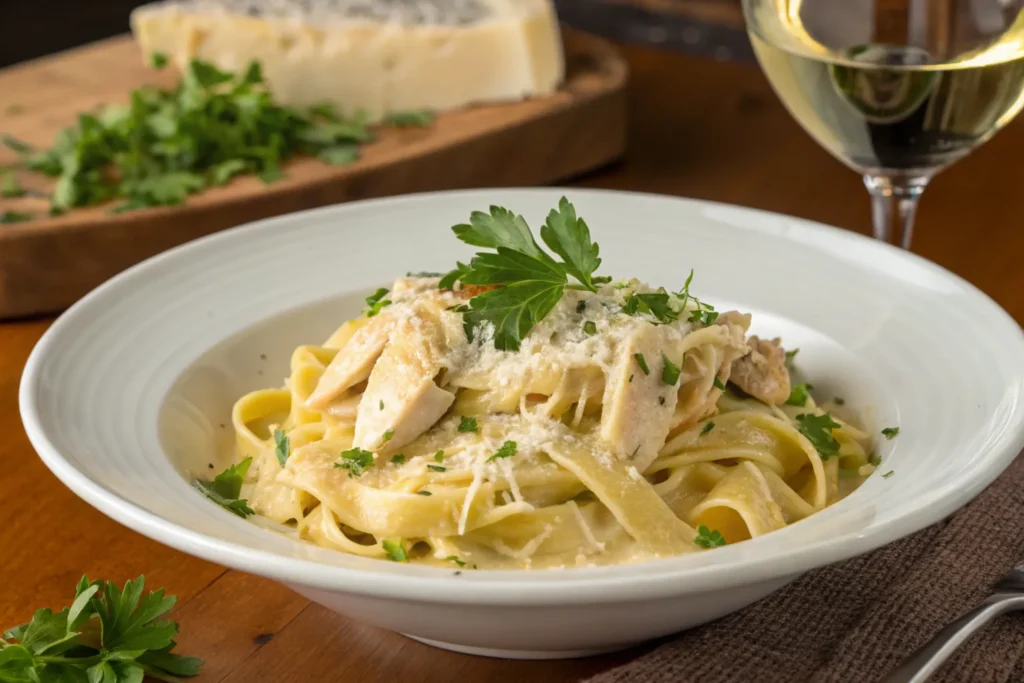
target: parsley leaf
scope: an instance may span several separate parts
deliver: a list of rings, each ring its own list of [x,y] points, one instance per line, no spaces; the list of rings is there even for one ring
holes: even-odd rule
[[[894,439],[899,433],[899,427],[888,427],[881,430],[881,434],[888,440]]]
[[[394,434],[394,429],[388,429],[383,433],[382,438],[382,443],[387,443],[393,438]]]
[[[700,436],[703,436],[707,434],[715,428],[715,423],[712,421],[710,421],[705,424],[700,433]]]
[[[886,478],[886,479],[890,477],[894,474],[894,470],[889,470],[889,471],[883,474],[881,478]]]
[[[0,225],[5,224],[10,224],[29,221],[33,219],[33,215],[29,213],[11,211],[7,210],[0,213]]]
[[[240,517],[244,518],[256,513],[248,505],[247,500],[239,498],[243,481],[252,462],[252,458],[248,457],[241,461],[231,466],[217,475],[212,481],[196,480],[193,485],[211,500],[227,510]]]
[[[447,469],[443,466],[437,465],[427,465],[427,469],[428,469],[435,472],[445,472],[446,470]]]
[[[382,548],[385,550],[388,560],[405,563],[408,562],[408,557],[404,547],[404,542],[401,538],[396,540],[382,540]]]
[[[494,461],[500,458],[509,458],[515,455],[517,451],[517,443],[514,441],[506,440],[498,450],[484,462],[488,463]]]
[[[158,70],[165,68],[170,60],[164,52],[155,52],[150,55],[149,63],[151,67]]]
[[[645,375],[649,375],[650,371],[644,356],[642,353],[634,353],[633,357],[640,368]]]
[[[358,161],[360,157],[360,153],[358,145],[349,143],[332,146],[322,149],[317,155],[319,159],[331,165],[337,166],[346,165]]]
[[[454,288],[455,283],[459,281],[466,275],[471,272],[471,268],[467,265],[457,261],[456,268],[443,275],[438,285],[439,289],[446,290],[450,290]]]
[[[273,434],[273,438],[275,443],[275,454],[281,466],[284,467],[290,454],[290,439],[286,434],[284,430],[276,429]]]
[[[800,350],[799,348],[796,348],[785,352],[785,363],[791,363]]]
[[[840,446],[839,442],[832,436],[832,430],[842,426],[833,420],[829,412],[822,415],[800,414],[795,418],[799,425],[798,431],[810,441],[824,461],[831,457],[838,455]]]
[[[557,208],[549,212],[546,222],[540,229],[541,238],[548,247],[562,258],[565,263],[565,270],[591,291],[596,291],[597,287],[592,280],[592,275],[600,265],[599,246],[591,241],[589,229],[583,219],[577,217],[574,206],[563,196]]]
[[[708,549],[726,545],[726,541],[720,532],[716,530],[711,530],[704,524],[698,526],[697,530],[698,534],[694,541],[695,544],[703,548]]]
[[[446,558],[446,561],[454,562],[458,567],[463,567],[467,564],[456,556],[452,555]]]
[[[667,292],[652,292],[648,293],[635,293],[626,298],[622,311],[630,315],[636,315],[641,312],[651,315],[661,323],[670,323],[678,319],[679,313],[669,305],[670,297]]]
[[[469,309],[463,313],[464,323],[468,330],[478,329],[486,323],[494,325],[493,341],[495,348],[502,350],[517,351],[522,340],[536,324],[551,311],[562,297],[565,284],[564,274],[559,281],[552,272],[545,278],[538,272],[524,277],[537,277],[479,294],[470,300]],[[501,249],[506,255],[516,253]]]
[[[577,304],[575,310],[577,314],[581,314],[585,312],[586,308],[586,301],[580,300]]]
[[[122,590],[112,582],[91,581],[84,575],[78,584],[73,604],[56,613],[48,609],[38,610],[29,623],[7,630],[0,642],[0,680],[16,683],[53,681],[57,683],[101,682],[141,683],[144,676],[167,681],[178,680],[175,676],[196,676],[203,664],[202,660],[173,653],[178,626],[175,622],[161,619],[175,604],[176,597],[164,595],[163,589],[144,595],[144,576],[127,582]]]
[[[416,492],[417,495],[424,496],[431,496],[432,494],[430,491],[426,490],[421,490]]]
[[[713,384],[714,388],[716,388],[724,391],[725,390],[725,386],[721,380],[721,379],[716,376],[714,379]]]
[[[464,416],[461,416],[457,431],[460,433],[474,433],[478,431],[478,427],[476,418]]]
[[[371,295],[364,299],[368,307],[364,312],[367,317],[374,317],[380,312],[382,308],[392,303],[390,300],[383,298],[388,294],[389,290],[383,287],[378,289]]]
[[[434,113],[427,109],[414,109],[416,110],[396,111],[388,113],[384,118],[384,122],[388,125],[401,128],[418,127],[424,127],[429,125],[434,121],[435,117]]]
[[[353,448],[340,453],[340,461],[334,464],[334,468],[344,469],[348,470],[350,478],[362,476],[365,470],[373,465],[374,461],[373,453],[359,448]]]
[[[32,146],[10,135],[4,135],[0,140],[0,144],[20,155],[24,156],[35,152]]]
[[[489,213],[475,211],[471,213],[470,223],[453,226],[452,230],[459,239],[469,245],[493,249],[504,248],[538,259],[553,263],[552,258],[542,251],[535,241],[523,216],[516,215],[504,207],[491,206]],[[474,284],[492,284],[484,282]]]
[[[789,397],[784,404],[796,406],[805,406],[810,396],[809,391],[813,389],[813,386],[807,383],[800,383],[793,386]]]
[[[680,374],[680,367],[675,365],[663,352],[662,354],[663,366],[662,379],[665,385],[675,386],[679,380]]]
[[[406,456],[403,454],[397,454],[391,458],[391,464],[398,466],[404,464],[406,461]]]
[[[838,406],[842,406],[845,405],[845,399],[843,399],[843,398],[838,396],[833,398],[833,403]]]
[[[3,179],[0,183],[0,197],[5,198],[15,198],[25,196],[26,190],[19,185],[13,171],[8,171],[3,175]]]
[[[433,457],[435,461],[439,463],[444,461],[445,454],[442,448],[436,452]]]
[[[595,335],[597,332],[597,327],[595,321],[586,321],[583,326],[584,332],[588,335]]]

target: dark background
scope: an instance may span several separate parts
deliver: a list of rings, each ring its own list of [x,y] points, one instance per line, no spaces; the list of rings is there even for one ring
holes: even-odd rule
[[[624,42],[656,44],[668,48],[720,58],[724,47],[729,59],[751,58],[739,11],[739,0],[554,0],[560,16],[565,23]],[[0,67],[52,53],[129,31],[128,16],[133,7],[145,4],[144,0],[0,0]]]

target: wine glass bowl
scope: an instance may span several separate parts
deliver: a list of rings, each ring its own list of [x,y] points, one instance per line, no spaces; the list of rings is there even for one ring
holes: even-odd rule
[[[977,148],[1014,118],[1024,103],[1024,0],[742,0],[748,31],[758,61],[782,102],[804,129],[831,154],[861,174],[873,199],[874,235],[909,249],[917,201],[932,176]]]

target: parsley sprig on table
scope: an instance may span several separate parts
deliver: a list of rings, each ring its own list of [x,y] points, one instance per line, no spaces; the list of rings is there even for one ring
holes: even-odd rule
[[[119,199],[115,212],[183,203],[189,195],[212,186],[223,185],[236,175],[252,173],[269,182],[285,177],[280,166],[296,154],[311,154],[332,165],[348,164],[359,159],[359,146],[375,137],[364,116],[343,117],[334,107],[326,104],[303,109],[279,105],[267,89],[259,62],[252,62],[242,74],[231,74],[203,61],[193,60],[174,90],[145,86],[132,91],[129,104],[109,105],[96,112],[80,114],[76,124],[60,133],[51,149],[39,151],[7,135],[2,142],[22,157],[24,167],[58,178],[51,200],[51,213],[61,213],[69,209]],[[392,113],[387,120],[399,127],[428,125],[433,119],[429,112]],[[152,65],[158,69],[166,65],[167,59],[156,59]]]
[[[75,599],[71,605],[56,613],[47,608],[36,611],[30,622],[7,630],[0,639],[0,681],[15,683],[141,683],[144,677],[173,682],[180,677],[196,676],[203,660],[174,653],[178,624],[162,618],[174,605],[177,598],[165,595],[162,589],[143,595],[145,584],[143,575],[119,589],[113,582],[91,581],[84,575],[77,585]]]

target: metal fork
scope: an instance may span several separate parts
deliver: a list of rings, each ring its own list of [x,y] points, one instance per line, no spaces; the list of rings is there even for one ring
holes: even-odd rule
[[[995,617],[1003,613],[1016,610],[1024,610],[1024,563],[1014,568],[996,584],[991,595],[975,608],[965,614],[942,630],[932,639],[878,683],[925,683],[957,648]]]

